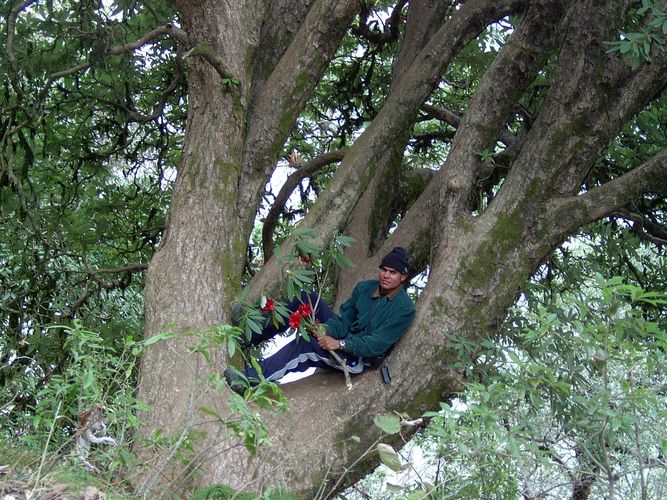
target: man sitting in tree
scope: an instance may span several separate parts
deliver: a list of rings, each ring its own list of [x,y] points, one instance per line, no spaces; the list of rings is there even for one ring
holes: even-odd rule
[[[294,300],[287,306],[292,313],[310,313],[310,303],[316,305],[315,318],[327,331],[319,335],[312,335],[308,341],[303,338],[295,338],[273,355],[258,362],[263,375],[267,381],[277,381],[288,373],[304,371],[312,367],[343,370],[342,366],[327,351],[333,351],[346,362],[348,373],[359,374],[366,368],[379,366],[378,359],[386,355],[405,332],[414,318],[416,308],[402,285],[406,281],[409,266],[406,251],[400,247],[396,247],[381,260],[378,279],[361,281],[355,287],[350,298],[341,305],[339,314],[335,314],[323,300],[317,301],[317,294],[303,294],[302,300]],[[259,374],[251,366],[240,374],[229,368],[223,373],[231,388],[242,395],[249,382],[252,386],[259,382]],[[253,333],[250,343],[255,346],[285,330],[289,324],[279,329],[271,321],[259,334]]]

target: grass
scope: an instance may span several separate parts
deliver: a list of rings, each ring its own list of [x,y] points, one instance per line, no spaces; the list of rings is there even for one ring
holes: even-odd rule
[[[83,470],[82,466],[70,460],[68,455],[46,455],[30,452],[7,445],[3,445],[0,450],[0,498],[13,497],[17,499],[36,499],[47,498],[54,499],[78,497],[84,498],[96,498],[95,492],[109,500],[118,499],[129,499],[134,498],[123,480],[111,481],[103,475],[98,476]]]

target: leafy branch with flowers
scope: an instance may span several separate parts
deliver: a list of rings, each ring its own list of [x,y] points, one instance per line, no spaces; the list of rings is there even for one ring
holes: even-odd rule
[[[247,301],[247,289],[241,296],[242,311],[238,318],[239,327],[243,330],[244,338],[241,343],[247,344],[252,337],[253,333],[260,334],[265,327],[272,324],[278,329],[285,327],[296,335],[297,341],[301,338],[309,342],[311,335],[320,337],[326,334],[326,328],[316,320],[316,314],[323,292],[331,281],[333,275],[337,269],[354,266],[353,262],[344,253],[354,240],[350,237],[342,235],[335,235],[326,247],[321,247],[314,242],[315,231],[311,229],[295,229],[293,236],[294,245],[283,254],[281,247],[277,247],[276,255],[282,263],[284,282],[284,301],[273,297],[261,296],[258,304]],[[345,375],[347,388],[351,388],[351,380],[344,360],[336,352],[329,350],[330,355],[340,364]],[[290,311],[287,304],[296,298],[301,302],[296,310]]]

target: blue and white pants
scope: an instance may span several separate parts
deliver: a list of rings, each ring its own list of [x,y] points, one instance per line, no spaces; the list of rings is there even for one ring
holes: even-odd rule
[[[315,337],[311,336],[309,342],[301,337],[295,338],[275,353],[259,362],[264,377],[269,381],[277,381],[288,373],[295,372],[301,372],[313,367],[318,368],[343,370],[342,368],[329,353],[320,347]],[[358,374],[363,371],[364,365],[361,359],[338,350],[338,355],[345,360],[350,374]],[[252,345],[257,345],[261,342],[271,339],[281,331],[270,322],[263,330],[261,334],[253,334],[251,341]],[[315,317],[320,323],[324,323],[334,314],[330,307],[320,299],[318,306],[315,310]],[[300,304],[309,301],[304,291],[301,301],[296,298],[288,304],[288,308],[291,312],[295,312]],[[257,371],[251,367],[243,371],[249,380],[259,379]],[[310,295],[313,305],[318,297],[313,291]]]

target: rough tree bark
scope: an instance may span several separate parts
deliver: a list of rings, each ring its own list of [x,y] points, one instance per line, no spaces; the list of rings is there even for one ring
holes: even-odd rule
[[[374,372],[360,376],[349,393],[337,375],[321,375],[284,387],[291,404],[288,412],[265,416],[274,446],[262,447],[253,458],[214,420],[198,411],[204,405],[229,416],[226,394],[209,389],[200,380],[228,363],[221,355],[217,367],[207,367],[199,356],[188,352],[194,340],[185,333],[227,322],[229,306],[239,291],[246,247],[262,188],[276,161],[286,137],[358,9],[357,2],[335,0],[252,2],[232,7],[223,2],[177,1],[192,54],[189,58],[190,109],[183,158],[173,196],[168,234],[150,266],[146,291],[146,336],[153,336],[172,323],[178,337],[155,345],[143,359],[139,395],[153,407],[146,417],[146,433],[161,427],[178,437],[195,430],[207,433],[197,446],[196,464],[206,472],[204,481],[257,491],[268,484],[283,484],[307,496],[324,484],[335,490],[363,476],[377,460],[364,452],[380,433],[370,422],[377,413],[398,410],[416,417],[461,389],[462,374],[450,367],[456,359],[447,339],[457,336],[477,342],[494,333],[523,282],[558,242],[582,225],[605,216],[644,192],[667,193],[667,161],[664,153],[631,172],[581,195],[579,189],[600,152],[626,122],[663,90],[667,55],[661,51],[634,71],[617,54],[608,53],[604,42],[616,37],[624,3],[589,0],[474,0],[463,3],[442,25],[425,25],[406,36],[405,65],[378,115],[346,153],[331,182],[301,224],[318,229],[320,244],[344,226],[370,227],[374,211],[384,169],[396,164],[396,156],[387,155],[397,142],[403,148],[408,131],[450,62],[485,26],[511,13],[521,14],[521,22],[484,77],[456,133],[449,157],[391,236],[381,246],[368,244],[375,234],[367,233],[353,279],[347,276],[341,294],[355,279],[373,276],[380,255],[397,243],[409,248],[411,255],[428,255],[431,270],[427,287],[418,303],[418,318],[391,358],[395,382],[387,387]],[[550,55],[558,59],[546,100],[513,158],[509,174],[490,206],[480,213],[471,212],[470,199],[482,164],[477,153],[503,136],[513,107]],[[253,295],[279,287],[280,269],[274,257],[250,284]],[[238,86],[225,86],[218,71],[200,54],[208,50],[239,81]],[[182,487],[188,470],[167,474],[174,488]],[[171,455],[153,457],[160,472],[168,472]],[[142,484],[144,493],[156,487],[157,476]],[[414,2],[410,8],[417,12],[424,3]]]

